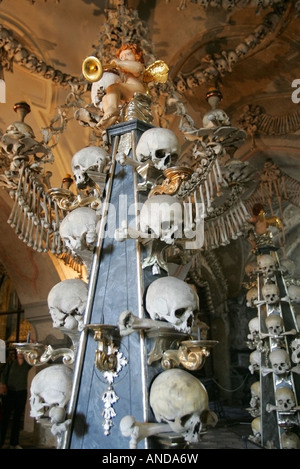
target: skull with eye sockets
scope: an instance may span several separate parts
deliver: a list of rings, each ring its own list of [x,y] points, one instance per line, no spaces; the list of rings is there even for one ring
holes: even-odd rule
[[[136,152],[137,160],[142,163],[148,160],[152,160],[154,167],[162,171],[175,164],[180,154],[181,148],[179,140],[174,132],[168,129],[162,128],[151,128],[144,132],[137,143]]]
[[[152,319],[166,321],[174,326],[174,328],[182,332],[190,333],[194,320],[194,314],[199,308],[199,300],[197,295],[193,288],[184,281],[178,278],[170,276],[159,278],[150,284],[146,293],[146,309]]]
[[[168,423],[172,430],[176,433],[182,435],[187,442],[196,443],[200,441],[201,437],[201,432],[208,426],[215,426],[218,419],[215,413],[209,410],[208,394],[203,384],[194,376],[184,370],[174,368],[163,372],[158,375],[153,382],[150,391],[150,403],[156,419],[159,422],[163,421]]]

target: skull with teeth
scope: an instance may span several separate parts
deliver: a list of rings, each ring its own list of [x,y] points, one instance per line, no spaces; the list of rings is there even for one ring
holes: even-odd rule
[[[274,314],[271,314],[265,319],[265,323],[267,327],[268,331],[270,335],[280,335],[283,331],[283,322],[282,318],[278,315]]]
[[[279,299],[279,290],[276,284],[270,283],[271,284],[266,284],[262,287],[262,291],[263,297],[268,305],[272,305],[278,303]]]
[[[293,392],[291,388],[284,386],[283,387],[279,387],[275,392],[275,398],[277,407],[282,411],[288,411],[294,408],[296,404],[295,397]]]
[[[174,164],[179,157],[181,148],[179,140],[173,131],[165,128],[151,128],[144,132],[138,142],[136,149],[136,156],[138,161],[142,163],[150,159],[156,168],[163,171]]]
[[[150,405],[158,422],[164,421],[168,423],[172,430],[176,433],[182,435],[187,442],[196,443],[200,441],[201,437],[201,433],[208,425],[215,426],[218,420],[216,414],[209,410],[208,394],[203,384],[194,376],[184,370],[174,368],[163,372],[158,375],[153,382],[150,391]]]
[[[199,300],[197,295],[193,288],[184,281],[178,278],[170,276],[159,278],[150,284],[147,290],[146,297],[146,309],[152,319],[157,320],[158,319],[170,323],[178,330],[182,332],[190,333],[194,320],[194,314],[199,308]]]
[[[258,271],[262,272],[263,276],[267,278],[273,276],[276,269],[276,264],[275,260],[273,256],[269,254],[264,254],[257,256]]]
[[[286,373],[290,370],[291,365],[289,356],[286,350],[278,348],[269,353],[269,358],[273,372],[277,375],[282,375]]]

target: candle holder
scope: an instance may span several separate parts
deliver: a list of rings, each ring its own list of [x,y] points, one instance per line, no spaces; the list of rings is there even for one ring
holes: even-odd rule
[[[194,371],[202,369],[207,359],[210,355],[211,349],[220,342],[213,340],[188,340],[183,342],[182,341],[178,350],[178,357],[180,364],[184,366],[187,370]]]
[[[85,326],[88,330],[92,330],[94,333],[94,339],[97,343],[97,348],[95,354],[95,364],[98,370],[102,372],[114,372],[117,370],[118,362],[118,358],[117,353],[119,348],[120,342],[120,336],[118,326],[99,324],[89,324]]]
[[[161,184],[156,186],[152,188],[149,194],[149,198],[154,195],[165,194],[170,195],[174,195],[179,189],[182,183],[190,179],[194,171],[191,168],[183,166],[174,167],[171,167],[164,170],[162,174],[166,177]]]
[[[163,369],[167,369],[175,367],[180,367],[182,366],[186,369],[190,371],[197,371],[203,368],[207,358],[209,357],[211,348],[212,348],[219,342],[212,340],[185,340],[180,342],[178,349],[166,350],[163,354],[162,358],[161,363]]]
[[[24,342],[22,343],[13,343],[13,345],[19,353],[23,353],[26,362],[32,366],[39,366],[44,364],[50,361],[54,361],[62,357],[63,363],[67,365],[73,364],[75,355],[73,349],[65,348],[53,349],[51,345],[46,345],[38,343],[30,343]]]

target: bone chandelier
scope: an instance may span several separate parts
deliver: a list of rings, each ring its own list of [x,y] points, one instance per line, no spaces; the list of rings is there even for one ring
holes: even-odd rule
[[[68,213],[79,207],[84,214],[94,210],[98,215],[110,161],[105,151],[108,147],[103,129],[99,124],[103,114],[99,101],[105,85],[103,81],[109,74],[105,72],[100,82],[92,84],[91,101],[86,101],[86,93],[90,86],[83,76],[77,78],[66,75],[40,61],[13,38],[12,33],[1,26],[2,47],[2,68],[12,70],[14,60],[36,73],[43,73],[45,77],[71,89],[65,103],[60,109],[47,128],[42,129],[43,142],[36,141],[32,129],[23,121],[30,109],[26,103],[16,103],[15,109],[20,119],[13,123],[0,138],[2,171],[0,182],[14,200],[14,205],[8,221],[18,235],[26,244],[39,252],[50,251],[81,272],[83,255],[85,266],[89,268],[92,246],[95,233],[90,233],[90,239],[75,250],[73,239],[83,235],[77,231],[63,237],[61,231],[62,222]],[[148,154],[137,148],[136,162],[128,161],[125,150],[116,156],[120,164],[131,164],[144,179],[144,187],[151,188],[150,195],[173,195],[182,202],[186,210],[187,224],[186,235],[192,242],[200,229],[205,230],[200,240],[188,246],[208,250],[226,245],[244,233],[254,202],[268,203],[273,213],[271,201],[273,194],[279,195],[279,201],[297,198],[297,183],[278,169],[271,172],[267,167],[259,184],[257,175],[250,165],[234,159],[234,153],[246,139],[246,132],[231,125],[229,117],[219,106],[222,95],[216,86],[208,90],[207,100],[211,108],[203,117],[203,128],[197,129],[180,100],[175,86],[169,78],[148,83],[148,94],[151,104],[146,114],[127,111],[127,119],[139,118],[152,124],[154,115],[158,127],[164,127],[171,106],[180,117],[179,129],[186,141],[190,143],[190,152],[181,157],[179,143],[176,148],[177,160],[172,152],[170,136],[163,135],[160,149],[151,144],[150,132],[142,138],[150,138],[143,146],[150,145]],[[103,28],[94,56],[106,64],[122,43],[133,42],[143,44],[147,62],[156,64],[146,26],[130,11],[121,3],[117,8],[116,16],[111,9],[107,11],[107,21]],[[90,145],[104,148],[88,155],[83,150],[75,156],[72,164],[76,185],[76,194],[69,189],[73,181],[71,175],[66,175],[60,188],[51,188],[51,171],[45,171],[45,164],[54,162],[53,149],[58,142],[60,134],[66,130],[68,121],[73,118],[91,130]],[[264,20],[264,35],[257,33],[257,42],[268,33],[269,22]],[[257,181],[257,190],[248,195],[249,183]],[[204,70],[205,80],[219,80]],[[94,225],[94,214],[89,225]],[[144,110],[149,106],[149,102],[144,105]],[[167,129],[160,129],[164,135]]]

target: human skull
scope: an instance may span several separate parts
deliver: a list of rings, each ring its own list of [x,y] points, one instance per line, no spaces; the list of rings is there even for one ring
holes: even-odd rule
[[[235,65],[238,61],[238,56],[236,52],[234,51],[229,51],[228,54],[227,58],[229,63],[230,67],[233,65]]]
[[[204,69],[203,72],[204,75],[206,80],[212,80],[218,76],[218,72],[217,68],[213,65],[210,65]]]
[[[250,48],[254,48],[257,44],[257,39],[255,35],[253,34],[251,34],[247,37],[246,37],[245,41],[246,45]]]
[[[276,264],[275,260],[273,256],[269,254],[261,254],[263,255],[258,255],[257,258],[258,270],[262,273],[264,277],[270,277],[274,275],[274,271],[276,270]]]
[[[207,129],[213,128],[221,126],[226,126],[230,125],[230,120],[226,113],[221,109],[213,109],[204,114],[202,122],[203,122],[203,127]]]
[[[257,263],[255,262],[256,263],[252,262],[254,263],[250,263],[245,266],[245,274],[250,278],[254,277],[257,273]]]
[[[90,171],[94,171],[102,173],[107,165],[110,159],[109,155],[106,150],[97,146],[89,146],[80,150],[73,155],[71,165],[74,177],[76,184],[79,189],[84,189],[89,185],[93,186],[94,184],[90,178],[87,172]]]
[[[257,317],[255,317],[251,319],[248,324],[249,329],[251,338],[255,338],[253,337],[259,334],[259,318]]]
[[[251,308],[255,307],[255,303],[254,302],[258,300],[258,291],[257,287],[253,287],[249,289],[246,295],[246,306]]]
[[[277,375],[282,375],[289,371],[291,366],[289,356],[286,350],[278,348],[270,352],[269,357],[270,362],[274,373]]]
[[[261,354],[258,350],[254,350],[250,355],[249,357],[250,363],[249,369],[252,374],[256,371],[258,371],[260,370],[261,360]]]
[[[97,238],[98,222],[96,211],[88,207],[79,207],[68,213],[61,223],[59,229],[60,235],[66,246],[75,254],[83,250],[93,248]]]
[[[170,323],[178,330],[183,332],[190,333],[194,319],[194,314],[199,308],[199,299],[194,289],[184,281],[176,277],[169,276],[159,278],[152,282],[149,286],[146,293],[146,309],[153,321],[158,319]]]
[[[83,316],[86,308],[88,292],[88,286],[82,279],[66,279],[53,286],[48,295],[47,302],[52,319],[54,328],[63,328],[81,331],[83,324]]]
[[[271,314],[265,319],[265,323],[268,330],[269,334],[274,335],[280,335],[283,331],[283,321],[281,317],[279,315],[275,314]]]
[[[250,406],[254,408],[259,408],[260,406],[261,391],[260,388],[260,381],[255,381],[257,382],[252,383],[250,390],[251,394]]]
[[[261,437],[261,419],[260,417],[256,417],[256,418],[252,420],[251,424],[251,428],[254,436],[256,439],[260,439]]]
[[[289,285],[287,289],[289,298],[290,298],[290,301],[297,304],[300,304],[300,286],[291,284],[292,285]]]
[[[293,409],[295,407],[296,403],[294,394],[291,388],[287,387],[288,386],[284,386],[277,389],[276,388],[275,394],[276,406],[280,409],[276,409],[284,412],[285,411],[289,411]]]
[[[183,210],[181,202],[171,195],[156,195],[146,200],[141,209],[140,214],[140,228],[143,233],[151,234],[151,237],[159,239],[168,244],[174,244],[175,238],[182,238]]]
[[[299,363],[300,361],[300,338],[295,338],[291,343],[292,356],[291,357],[293,362],[295,363]]]
[[[269,284],[265,284],[262,288],[262,293],[263,297],[268,305],[277,304],[280,298],[279,295],[279,290],[276,284],[271,283]]]
[[[33,140],[34,138],[34,134],[32,128],[24,122],[20,121],[21,122],[15,122],[9,125],[5,132],[2,136],[0,140],[0,146],[6,153],[10,157],[16,155],[24,155],[28,149],[32,146],[33,143],[37,143]]]
[[[208,394],[203,384],[194,376],[184,370],[174,368],[169,370],[164,371],[157,376],[153,382],[150,389],[150,405],[158,422],[166,421],[174,432],[182,435],[187,442],[195,443],[199,442],[201,437],[200,433],[207,425],[215,426],[218,420],[216,414],[209,410]]]
[[[300,440],[298,436],[294,433],[289,431],[290,432],[286,432],[282,433],[281,437],[282,449],[300,449]]]
[[[154,166],[158,169],[163,171],[174,164],[180,155],[181,148],[179,140],[174,132],[165,128],[151,128],[144,132],[137,143],[136,150],[136,156],[138,161],[141,162],[151,159]]]
[[[235,50],[235,51],[238,57],[243,57],[247,54],[248,50],[248,46],[244,43],[239,43]]]
[[[72,370],[66,365],[59,364],[57,365],[52,365],[42,370],[37,374],[36,374],[31,383],[30,392],[30,403],[31,407],[30,416],[38,419],[41,417],[49,417],[48,413],[52,407],[56,406],[64,409],[71,397],[72,381]]]
[[[224,76],[226,72],[228,72],[229,69],[227,61],[223,58],[222,58],[215,60],[215,63],[219,72],[222,75],[220,76]]]

